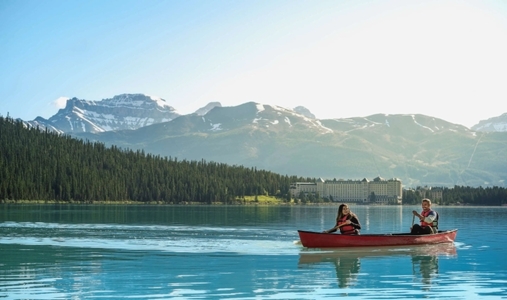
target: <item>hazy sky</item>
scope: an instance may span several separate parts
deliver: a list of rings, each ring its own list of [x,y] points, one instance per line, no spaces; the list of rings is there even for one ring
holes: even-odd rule
[[[140,93],[163,98],[182,114],[190,113],[212,101],[219,101],[224,106],[233,106],[251,101],[291,108],[303,105],[320,119],[368,116],[375,113],[398,114],[420,113],[470,127],[480,121],[507,112],[507,1],[446,1],[401,1],[247,0],[224,1],[86,0],[0,0],[0,115],[32,121],[37,116],[48,118],[56,113],[66,98],[75,97],[88,100],[100,100],[126,93]]]

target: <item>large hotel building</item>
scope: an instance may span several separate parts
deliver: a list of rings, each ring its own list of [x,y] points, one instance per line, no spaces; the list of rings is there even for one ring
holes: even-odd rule
[[[327,198],[334,202],[361,203],[396,204],[401,204],[402,200],[402,184],[400,180],[396,178],[386,180],[378,177],[370,181],[366,179],[360,180],[326,180],[320,179],[316,182],[299,182],[291,184],[290,189],[292,197],[298,197],[303,193],[304,195],[313,194],[318,195],[323,198]]]

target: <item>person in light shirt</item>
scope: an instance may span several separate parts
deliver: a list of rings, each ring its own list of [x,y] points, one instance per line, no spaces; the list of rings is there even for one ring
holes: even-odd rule
[[[426,198],[422,200],[422,212],[420,213],[414,210],[413,215],[418,217],[420,221],[420,224],[414,224],[411,228],[411,234],[419,235],[422,234],[430,234],[438,232],[438,213],[431,209],[431,200]]]

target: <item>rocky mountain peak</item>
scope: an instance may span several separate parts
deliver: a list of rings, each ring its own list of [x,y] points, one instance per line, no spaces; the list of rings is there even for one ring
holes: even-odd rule
[[[221,103],[219,102],[210,102],[205,106],[195,111],[195,114],[202,116],[205,115],[211,110],[216,107],[222,107]]]
[[[505,113],[501,115],[496,117],[488,118],[490,119],[480,121],[478,124],[474,125],[471,129],[475,131],[490,132],[503,132],[507,131],[507,113]]]
[[[303,106],[298,106],[293,109],[293,110],[298,113],[304,116],[309,118],[316,119],[315,115],[310,112],[310,110]]]
[[[32,126],[37,126],[50,129],[55,128],[60,132],[68,133],[91,132],[99,132],[123,130],[132,130],[158,123],[167,122],[181,115],[162,98],[149,96],[142,94],[121,94],[109,99],[105,99],[98,101],[83,100],[75,97],[67,100],[66,107],[47,120],[39,117],[36,120],[27,122]]]

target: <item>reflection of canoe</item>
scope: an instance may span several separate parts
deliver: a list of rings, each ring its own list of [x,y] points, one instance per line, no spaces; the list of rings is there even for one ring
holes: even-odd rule
[[[440,243],[438,244],[399,246],[371,247],[356,247],[316,249],[302,248],[300,254],[298,264],[298,268],[319,268],[319,265],[326,264],[332,264],[336,269],[336,274],[339,288],[345,288],[354,285],[357,279],[363,261],[406,256],[411,257],[413,274],[418,278],[425,284],[431,284],[431,280],[435,274],[438,274],[439,265],[439,257],[453,257],[457,255],[454,243]],[[400,263],[396,259],[395,263]]]
[[[419,245],[403,246],[369,247],[351,247],[336,249],[331,249],[324,251],[308,251],[308,249],[300,252],[299,264],[310,264],[336,260],[336,259],[377,257],[398,256],[404,256],[408,255],[413,257],[426,256],[456,256],[456,248],[454,243],[441,243],[439,244]]]
[[[375,234],[345,235],[298,230],[299,236],[303,247],[314,248],[352,247],[390,246],[422,245],[427,244],[433,244],[453,242],[456,239],[457,229],[452,230],[440,231],[436,234],[416,235],[412,235],[408,233],[394,234]]]

